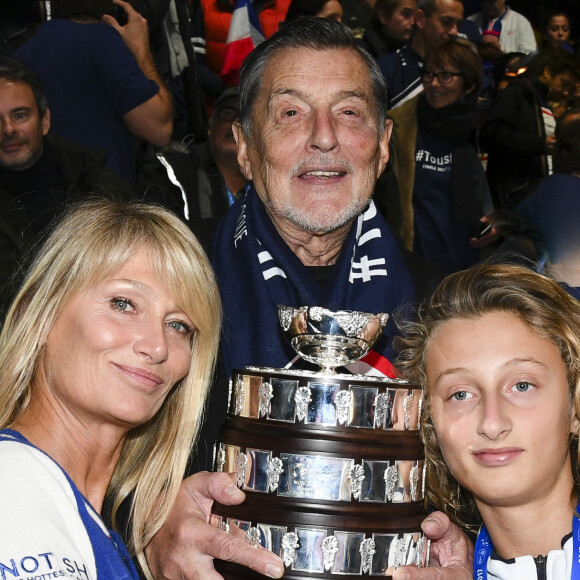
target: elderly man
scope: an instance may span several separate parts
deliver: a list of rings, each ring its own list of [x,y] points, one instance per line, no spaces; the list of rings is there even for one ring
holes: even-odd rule
[[[385,89],[380,74],[367,54],[346,49],[333,36],[323,51],[305,46],[283,51],[275,41],[252,54],[246,61],[244,82],[240,89],[240,123],[234,124],[239,163],[247,178],[254,182],[243,199],[230,211],[217,233],[213,258],[226,311],[222,355],[228,376],[232,369],[250,364],[283,367],[296,355],[280,332],[276,308],[278,304],[325,306],[333,310],[344,309],[389,312],[414,298],[413,285],[393,237],[371,200],[375,181],[383,171],[389,155],[388,142],[392,125],[385,120]],[[379,353],[389,358],[392,327],[388,327],[384,340],[376,347]],[[297,41],[308,33],[304,23],[300,30],[294,28]],[[332,35],[316,22],[310,24],[314,30]]]
[[[411,98],[423,91],[421,72],[424,58],[428,52],[443,42],[458,35],[458,30],[463,18],[463,4],[461,0],[418,0],[415,15],[415,31],[410,42],[392,54],[387,55],[378,59],[379,65],[387,83],[388,89],[389,109],[398,107]]]
[[[375,182],[389,158],[390,122],[386,120],[385,84],[374,60],[358,47],[346,25],[331,20],[306,18],[286,25],[249,55],[241,71],[239,123],[234,124],[239,164],[252,183],[246,195],[226,215],[216,235],[214,261],[224,301],[225,321],[222,355],[226,369],[247,365],[282,366],[292,357],[275,320],[276,303],[323,305],[329,307],[389,312],[414,296],[411,280],[390,232],[370,200]],[[184,481],[182,492],[170,518],[148,547],[147,556],[155,578],[218,579],[209,556],[236,561],[275,578],[282,574],[281,562],[264,550],[248,550],[240,540],[203,524],[209,517],[212,494],[219,502],[236,503],[244,496],[224,474],[197,474]],[[428,534],[443,538],[433,546],[434,560],[446,565],[454,563],[449,555],[453,542],[461,543],[463,557],[468,552],[467,545],[439,514],[426,523]],[[461,562],[449,570],[450,578],[470,578],[468,567]],[[210,410],[209,423],[220,423],[225,417]],[[389,353],[389,330],[379,351]]]

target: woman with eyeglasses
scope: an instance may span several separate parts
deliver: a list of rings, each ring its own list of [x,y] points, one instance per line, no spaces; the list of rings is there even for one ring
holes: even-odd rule
[[[476,104],[483,77],[482,62],[475,49],[467,40],[455,39],[443,43],[427,55],[422,72],[424,92],[388,113],[394,122],[393,137],[393,165],[398,180],[403,221],[401,233],[408,249],[437,263],[450,272],[461,270],[477,262],[481,255],[470,244],[470,239],[479,235],[481,217],[493,209],[482,164],[474,146],[475,138]]]

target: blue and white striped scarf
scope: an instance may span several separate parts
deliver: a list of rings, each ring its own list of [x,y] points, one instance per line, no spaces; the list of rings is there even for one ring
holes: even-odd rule
[[[228,377],[233,369],[242,369],[248,365],[282,368],[297,355],[282,335],[277,316],[277,305],[299,306],[321,306],[334,310],[358,310],[375,313],[384,312],[391,314],[395,308],[414,299],[414,287],[392,234],[371,200],[367,208],[355,221],[330,276],[324,292],[310,273],[279,235],[252,185],[245,196],[236,202],[219,224],[214,243],[213,259],[224,307],[224,326],[222,336],[222,357]],[[391,320],[374,349],[387,358],[392,358],[392,340],[394,326]]]

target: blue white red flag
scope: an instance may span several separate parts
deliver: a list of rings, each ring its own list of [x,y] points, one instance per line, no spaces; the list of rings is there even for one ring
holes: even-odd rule
[[[235,85],[239,84],[239,71],[243,62],[246,57],[258,44],[264,40],[264,36],[261,30],[259,20],[253,8],[251,0],[237,0],[232,17],[228,35],[221,74],[222,80],[229,85]]]
[[[363,358],[353,363],[346,365],[346,368],[351,372],[355,374],[360,374],[370,376],[385,376],[391,378],[396,378],[400,377],[399,372],[389,360],[374,350],[370,350]]]

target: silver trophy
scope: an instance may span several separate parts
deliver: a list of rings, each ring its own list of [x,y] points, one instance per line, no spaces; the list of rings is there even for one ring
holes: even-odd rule
[[[389,317],[386,313],[373,314],[356,311],[332,311],[319,306],[294,308],[289,306],[279,305],[278,312],[280,323],[285,335],[294,349],[306,360],[320,366],[323,374],[335,374],[336,367],[343,366],[356,361],[365,356],[382,333]]]
[[[237,484],[246,494],[245,503],[234,506],[214,505],[213,513],[221,528],[246,539],[249,544],[270,549],[284,560],[287,580],[323,579],[350,580],[364,576],[389,577],[399,565],[427,565],[429,552],[419,528],[425,514],[423,502],[425,465],[423,447],[418,434],[421,405],[421,389],[400,379],[338,372],[334,369],[351,364],[366,355],[386,327],[388,315],[349,311],[332,311],[322,307],[299,307],[277,306],[281,327],[290,344],[304,359],[321,367],[319,371],[249,366],[231,373],[228,416],[215,449],[215,470],[237,473]],[[226,580],[258,580],[262,576],[230,563],[215,560],[216,568]]]

